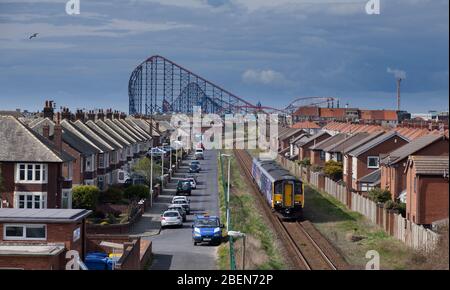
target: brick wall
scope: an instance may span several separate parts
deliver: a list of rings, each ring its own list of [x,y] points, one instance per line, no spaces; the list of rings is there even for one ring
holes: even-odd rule
[[[65,268],[64,259],[64,253],[59,254],[61,255],[53,256],[2,256],[0,260],[0,268],[7,268],[9,269],[14,268],[28,270],[62,270]]]

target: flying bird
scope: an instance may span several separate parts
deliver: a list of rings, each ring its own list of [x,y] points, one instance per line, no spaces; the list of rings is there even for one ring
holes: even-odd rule
[[[34,38],[38,36],[38,33],[36,33],[32,34],[29,38],[30,39]]]

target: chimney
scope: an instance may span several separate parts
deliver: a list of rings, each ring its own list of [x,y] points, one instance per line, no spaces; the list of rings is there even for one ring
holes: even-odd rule
[[[67,120],[71,120],[72,115],[71,114],[69,109],[65,107],[62,110],[61,118],[64,120],[65,119]]]
[[[48,125],[44,125],[43,128],[43,137],[47,139],[49,139],[50,133],[50,126]]]
[[[88,116],[88,120],[95,121],[95,115],[94,111],[90,110],[87,115]]]
[[[154,122],[156,131],[159,132],[159,122]]]
[[[50,118],[48,119],[53,120],[54,115],[53,102],[54,101],[47,101],[49,100],[45,101],[45,106],[43,110],[44,119],[45,118]]]
[[[76,114],[75,116],[76,120],[80,120],[80,121],[84,122],[85,116],[85,114],[83,110],[78,110],[77,109]]]
[[[104,109],[100,109],[97,114],[97,119],[102,120],[104,120],[105,116],[103,110]]]
[[[114,119],[119,119],[120,118],[120,114],[119,111],[115,111],[113,117],[114,115]]]
[[[60,123],[60,114],[58,111],[57,116],[57,118],[56,123],[54,127],[54,130],[53,141],[57,151],[60,153],[62,152],[62,127]]]
[[[113,114],[112,109],[108,109],[106,112],[106,118],[112,120],[113,116]]]
[[[120,114],[120,119],[126,119],[127,115],[123,112],[121,113]]]
[[[397,111],[400,111],[401,109],[401,83],[402,79],[400,78],[398,78],[397,81]]]

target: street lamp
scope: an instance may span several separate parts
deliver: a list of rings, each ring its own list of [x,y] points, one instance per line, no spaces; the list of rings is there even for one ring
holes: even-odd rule
[[[227,231],[229,230],[230,216],[229,202],[230,200],[230,183],[231,161],[230,159],[231,155],[227,154],[221,154],[221,156],[227,158],[228,160],[227,180],[227,184],[226,203],[226,215],[227,227]]]
[[[151,148],[150,151],[151,158],[150,169],[150,206],[152,209],[153,205],[153,148]]]
[[[228,231],[228,236],[232,237],[236,239],[241,238],[243,238],[243,247],[242,264],[242,270],[245,270],[245,260],[246,242],[246,234],[238,231]]]

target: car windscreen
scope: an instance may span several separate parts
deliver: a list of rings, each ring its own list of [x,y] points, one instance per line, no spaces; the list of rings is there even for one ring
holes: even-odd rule
[[[194,226],[197,227],[201,228],[204,227],[219,227],[219,224],[218,220],[214,219],[200,219],[195,221]]]
[[[175,217],[179,216],[178,212],[166,212],[165,214],[164,212],[164,217]]]

